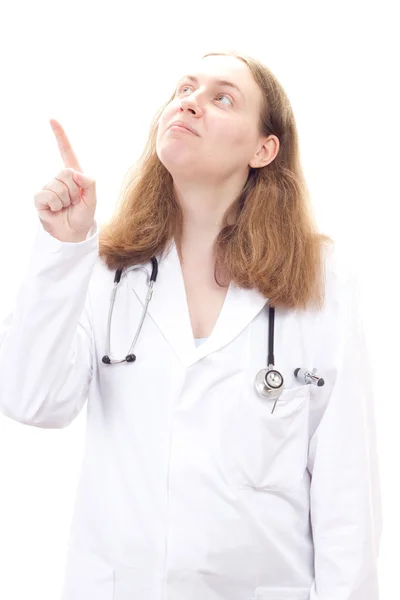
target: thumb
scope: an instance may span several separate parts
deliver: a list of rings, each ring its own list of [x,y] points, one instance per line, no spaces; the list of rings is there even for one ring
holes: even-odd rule
[[[80,189],[82,190],[82,198],[87,201],[88,205],[96,202],[96,181],[92,178],[89,177],[78,171],[73,170],[72,178]]]
[[[95,180],[86,176],[82,173],[78,171],[74,170],[73,169],[73,174],[72,176],[75,182],[81,189],[85,191],[90,189],[94,187],[95,185]]]

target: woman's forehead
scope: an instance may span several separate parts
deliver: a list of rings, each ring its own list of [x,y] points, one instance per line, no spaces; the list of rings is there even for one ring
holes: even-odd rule
[[[205,78],[209,77],[215,79],[222,79],[238,77],[241,78],[247,74],[248,70],[247,66],[242,61],[230,56],[211,56],[195,61],[190,61],[181,68],[181,78],[187,75],[191,75],[201,79],[202,75]]]

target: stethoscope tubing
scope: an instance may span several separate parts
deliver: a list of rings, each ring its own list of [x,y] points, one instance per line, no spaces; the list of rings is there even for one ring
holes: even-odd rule
[[[124,362],[134,362],[136,358],[132,352],[140,335],[147,312],[149,303],[152,297],[154,285],[157,279],[158,273],[158,262],[156,258],[152,256],[151,260],[152,264],[152,271],[150,277],[147,268],[141,265],[135,265],[124,270],[119,268],[115,273],[113,289],[111,295],[107,326],[106,347],[106,354],[101,361],[106,364],[116,364]],[[128,352],[125,358],[121,359],[115,359],[110,356],[111,330],[112,315],[114,306],[117,289],[123,272],[126,275],[129,270],[140,269],[144,270],[147,276],[148,284],[148,290],[140,321],[138,328]],[[268,338],[268,366],[273,368],[274,364],[274,340],[275,308],[269,305]]]
[[[136,356],[132,352],[140,335],[147,312],[148,305],[152,297],[154,285],[158,275],[158,260],[154,257],[151,259],[152,263],[152,271],[150,277],[147,269],[143,266],[138,266],[136,265],[125,270],[125,275],[129,270],[142,269],[146,272],[148,283],[148,288],[140,322],[138,328],[128,352],[125,358],[121,359],[115,359],[110,356],[110,348],[111,326],[112,316],[116,293],[121,277],[123,269],[117,269],[114,279],[114,284],[111,296],[108,318],[106,344],[106,355],[102,357],[102,362],[106,364],[116,364],[124,362],[133,362],[136,360]]]

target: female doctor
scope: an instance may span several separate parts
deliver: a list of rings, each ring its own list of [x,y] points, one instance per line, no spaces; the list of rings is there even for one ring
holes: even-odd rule
[[[315,229],[301,168],[295,120],[287,96],[273,74],[256,60],[229,52],[205,55],[177,83],[172,96],[155,117],[144,154],[132,173],[113,218],[99,231],[95,218],[96,196],[95,181],[84,175],[61,124],[51,121],[65,168],[34,196],[40,222],[28,269],[11,314],[3,321],[0,340],[0,405],[5,416],[38,428],[65,428],[75,419],[87,400],[87,438],[69,543],[62,600],[378,600],[377,561],[381,527],[379,480],[371,383],[353,278],[325,236]]]

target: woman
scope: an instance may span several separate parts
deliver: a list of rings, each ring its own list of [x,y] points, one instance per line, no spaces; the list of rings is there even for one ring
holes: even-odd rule
[[[256,60],[231,53],[207,54],[178,82],[173,94],[156,116],[144,154],[129,178],[113,218],[99,232],[95,217],[96,198],[95,181],[84,174],[60,124],[51,121],[66,168],[34,197],[40,221],[29,268],[13,312],[3,323],[0,352],[2,413],[20,422],[43,428],[66,428],[79,413],[88,397],[86,445],[70,539],[63,600],[284,600],[378,600],[377,564],[381,519],[373,401],[353,279],[333,251],[329,238],[316,230],[300,164],[296,127],[289,101],[274,75]],[[116,271],[121,269],[117,294],[110,299]],[[24,356],[24,379],[20,377],[20,356]]]

